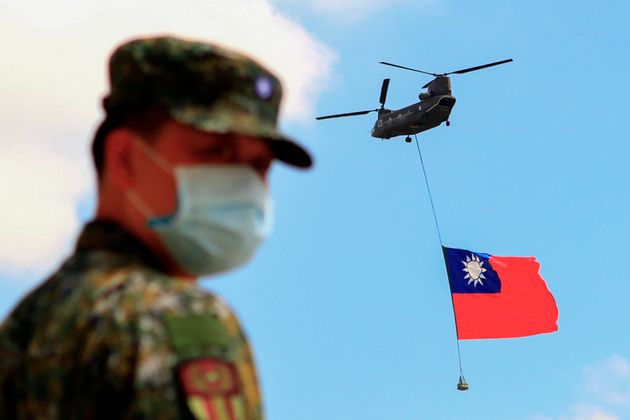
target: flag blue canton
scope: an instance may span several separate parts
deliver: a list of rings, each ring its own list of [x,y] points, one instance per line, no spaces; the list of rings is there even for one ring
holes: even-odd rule
[[[491,256],[487,254],[474,252],[467,250],[443,247],[443,249],[451,291],[451,293],[499,293],[501,290],[501,283],[498,275],[489,262]]]

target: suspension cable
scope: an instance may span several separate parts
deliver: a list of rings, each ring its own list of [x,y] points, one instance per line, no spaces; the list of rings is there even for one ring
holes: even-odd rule
[[[423,174],[429,198],[437,234],[441,247],[444,246],[442,239],[437,216],[427,174],[418,140],[416,134],[414,137],[417,148]],[[463,390],[468,389],[468,385],[465,380],[463,370],[461,356],[460,343],[458,338],[456,317],[455,312],[453,297],[451,292],[451,301],[453,309],[453,313],[455,322],[456,338],[459,369],[460,376],[458,385],[458,389]]]

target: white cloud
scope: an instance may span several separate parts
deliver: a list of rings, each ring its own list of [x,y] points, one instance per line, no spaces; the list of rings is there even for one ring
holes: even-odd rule
[[[614,354],[608,358],[591,365],[584,368],[584,373],[586,377],[586,385],[589,393],[609,403],[620,405],[630,405],[630,361],[618,354]]]
[[[615,420],[630,419],[630,361],[619,354],[614,354],[609,357],[587,366],[582,369],[582,386],[584,394],[581,402],[574,404],[567,409],[565,414],[558,417],[540,416],[533,416],[531,420]],[[617,416],[622,410],[625,415]]]
[[[135,0],[58,0],[50,3],[33,0],[0,0],[0,25],[2,29],[0,67],[0,192],[3,198],[0,221],[0,268],[31,268],[50,263],[68,244],[78,226],[76,209],[79,199],[89,192],[93,182],[87,153],[89,140],[95,125],[101,117],[100,100],[106,90],[106,65],[109,52],[123,40],[146,34],[167,33],[219,42],[253,55],[280,75],[285,87],[285,99],[282,116],[288,121],[304,121],[310,118],[316,100],[326,85],[335,54],[305,29],[274,8],[268,0]]]
[[[3,144],[0,162],[0,188],[3,200],[0,222],[0,266],[7,271],[19,271],[23,269],[35,269],[35,266],[48,265],[58,256],[67,250],[69,236],[78,224],[76,204],[89,184],[78,165],[44,145],[22,144],[11,145]],[[23,139],[17,138],[18,143]]]
[[[359,20],[378,11],[383,8],[397,6],[395,3],[400,3],[400,1],[392,1],[384,2],[380,0],[345,0],[341,1],[335,0],[316,0],[311,3],[314,10],[321,13],[342,17],[345,19],[355,20]]]
[[[569,407],[566,414],[555,417],[544,415],[535,415],[529,418],[532,420],[622,420],[621,418],[615,415],[607,413],[604,409],[594,406],[582,404],[579,404]]]
[[[389,10],[394,10],[400,13],[404,13],[411,9],[426,8],[433,5],[436,0],[390,0],[386,1],[380,0],[310,0],[306,2],[300,0],[300,4],[307,3],[309,8],[320,15],[326,16],[344,23],[355,23],[371,17],[377,17],[378,14],[385,13]],[[280,3],[295,3],[295,0],[275,0]]]
[[[537,415],[531,417],[531,420],[623,420],[615,415],[610,414],[598,407],[580,404],[569,407],[566,414],[556,417]]]
[[[575,405],[577,406],[572,406],[569,410],[570,415],[565,419],[570,420],[622,420],[615,415],[608,414],[602,409],[594,406],[580,405]]]
[[[65,103],[87,98],[94,104],[94,98],[105,90],[105,65],[108,53],[122,40],[141,35],[159,33],[171,33],[200,39],[213,40],[251,54],[265,63],[279,74],[285,83],[286,96],[284,116],[292,121],[309,118],[315,100],[327,81],[334,53],[303,28],[273,8],[268,0],[182,0],[175,2],[168,0],[111,0],[107,2],[96,0],[67,0],[51,2],[42,2],[35,0],[3,0],[3,15],[0,19],[3,29],[3,55],[10,68],[2,70],[3,80],[14,90],[28,88],[31,93],[40,93],[52,87],[64,91]]]

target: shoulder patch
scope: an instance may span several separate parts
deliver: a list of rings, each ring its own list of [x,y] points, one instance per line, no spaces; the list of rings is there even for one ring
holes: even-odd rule
[[[224,360],[213,358],[205,358],[186,361],[180,364],[177,370],[177,377],[185,398],[186,404],[196,419],[211,420],[246,420],[245,403],[235,365]]]
[[[194,314],[196,315],[173,316],[166,317],[164,321],[171,337],[174,350],[180,360],[199,357],[204,355],[213,356],[231,357],[231,353],[234,341],[223,322],[217,317],[210,314]]]

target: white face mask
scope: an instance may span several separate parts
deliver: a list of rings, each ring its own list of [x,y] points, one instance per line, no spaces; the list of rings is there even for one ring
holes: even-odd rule
[[[185,272],[195,275],[207,275],[226,271],[244,264],[252,257],[256,249],[269,233],[272,223],[272,210],[267,187],[255,170],[247,165],[217,165],[207,164],[178,166],[174,168],[163,158],[143,143],[137,142],[139,146],[152,161],[170,173],[174,171],[178,200],[178,207],[172,215],[158,217],[153,214],[135,192],[128,191],[128,198],[147,219],[148,226],[158,234],[163,244],[172,257]]]

